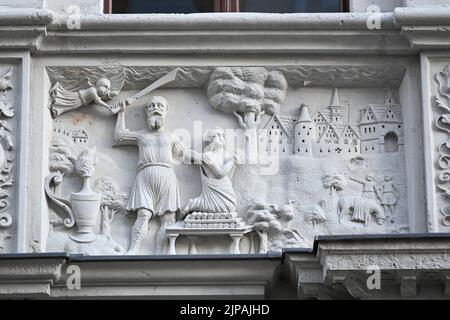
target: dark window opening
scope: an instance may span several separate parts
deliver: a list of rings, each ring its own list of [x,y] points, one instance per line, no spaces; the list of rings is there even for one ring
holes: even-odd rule
[[[160,0],[104,0],[104,13],[123,14],[127,13],[131,14],[144,13],[190,13],[213,12],[250,12],[273,13],[289,13],[304,12],[308,13],[317,12],[349,12],[349,0],[247,0],[168,0],[164,1]]]
[[[399,143],[397,134],[394,132],[389,132],[385,135],[384,139],[385,143],[385,152],[398,152],[399,147]]]

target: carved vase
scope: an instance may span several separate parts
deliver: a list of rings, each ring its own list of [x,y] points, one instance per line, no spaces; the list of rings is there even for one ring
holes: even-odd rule
[[[95,231],[95,227],[98,220],[101,202],[101,194],[92,191],[90,187],[89,178],[85,178],[83,187],[81,191],[76,193],[71,193],[71,206],[75,219],[77,228],[77,232],[70,235],[71,239],[78,242],[92,242],[97,239],[98,235]]]

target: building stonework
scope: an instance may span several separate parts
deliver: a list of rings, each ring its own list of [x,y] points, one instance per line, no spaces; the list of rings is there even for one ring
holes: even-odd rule
[[[450,1],[350,1],[350,13],[234,14],[102,14],[103,1],[0,1],[0,211],[0,298],[113,298],[388,299],[450,299],[450,270],[448,252],[450,241],[450,57]],[[67,285],[73,271],[81,270],[83,287],[73,291]],[[368,284],[369,270],[379,270],[381,287],[375,290]]]

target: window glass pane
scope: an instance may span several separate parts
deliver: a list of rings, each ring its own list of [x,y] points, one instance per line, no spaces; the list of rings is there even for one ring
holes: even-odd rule
[[[240,12],[247,12],[288,13],[299,12],[341,12],[342,10],[341,4],[342,0],[269,0],[240,0]]]
[[[235,8],[238,6],[240,12],[256,12],[279,13],[310,12],[340,12],[347,7],[348,0],[112,0],[112,13],[187,13],[210,12],[225,10],[235,11],[235,9],[224,9],[227,8]]]
[[[295,0],[278,0],[274,1],[266,0],[240,0],[240,12],[255,12],[278,13],[290,13],[294,11]]]
[[[185,13],[208,12],[214,12],[214,0],[128,0],[128,4],[126,9],[126,13]]]

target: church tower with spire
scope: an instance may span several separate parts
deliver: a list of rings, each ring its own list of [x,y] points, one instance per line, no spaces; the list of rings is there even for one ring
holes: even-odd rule
[[[343,122],[343,106],[340,105],[338,89],[334,88],[331,101],[329,108],[331,112],[331,123],[338,124],[342,124]]]
[[[299,155],[311,157],[313,156],[313,145],[315,138],[315,127],[309,113],[309,109],[306,104],[302,104],[300,108],[300,115],[298,119],[295,124],[294,131],[294,153]]]

